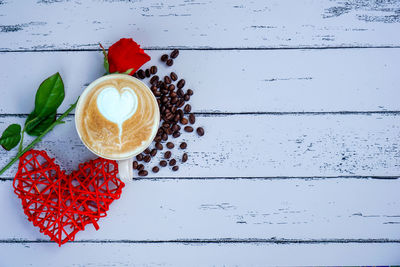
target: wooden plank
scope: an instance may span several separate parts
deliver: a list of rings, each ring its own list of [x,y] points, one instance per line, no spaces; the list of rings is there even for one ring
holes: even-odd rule
[[[150,177],[263,177],[290,176],[301,177],[324,176],[398,176],[400,172],[400,114],[359,114],[357,115],[211,115],[197,116],[196,125],[205,127],[206,135],[200,138],[196,133],[183,133],[180,138],[173,140],[177,144],[182,141],[187,141],[189,161],[181,166],[179,172],[172,172],[168,166],[155,175],[150,173]],[[86,149],[78,138],[71,115],[65,124],[58,126],[38,145],[36,149],[46,149],[68,172],[77,167],[78,163],[93,158],[93,154]],[[24,118],[17,116],[0,117],[0,130],[12,123],[24,124]],[[0,152],[0,166],[4,166],[11,157],[15,155],[15,151],[7,152],[3,148]],[[149,169],[160,161],[163,153],[159,153],[148,165]],[[172,150],[172,156],[180,159],[183,153],[177,146]],[[16,173],[16,164],[2,176],[11,177]],[[33,139],[29,137],[25,139],[26,144]]]
[[[98,244],[82,243],[68,244],[60,249],[53,244],[45,243],[25,243],[0,243],[0,249],[3,255],[0,260],[2,266],[80,266],[220,266],[314,266],[335,265],[339,266],[362,265],[398,265],[400,261],[399,254],[400,244],[298,244],[184,244],[180,243],[176,244],[163,243],[159,244],[104,243]]]
[[[159,74],[163,76],[173,70],[187,80],[187,88],[192,88],[196,91],[191,101],[194,112],[323,112],[400,110],[398,85],[400,81],[398,73],[400,66],[400,49],[336,49],[326,50],[220,51],[183,51],[172,68],[159,67]],[[42,80],[57,71],[61,72],[66,88],[66,100],[60,111],[67,109],[68,105],[74,101],[86,85],[104,73],[102,65],[102,54],[96,51],[88,52],[0,53],[0,77],[3,87],[1,99],[0,113],[30,113],[33,107],[33,100],[35,92]],[[157,65],[160,55],[169,51],[148,51]]]
[[[122,37],[133,37],[146,48],[174,47],[197,48],[224,48],[228,47],[243,48],[251,47],[262,48],[371,46],[400,46],[400,36],[396,32],[400,30],[399,15],[400,5],[398,1],[321,1],[285,1],[277,0],[244,2],[240,1],[197,1],[172,0],[167,3],[160,1],[133,1],[127,0],[117,1],[78,1],[43,1],[24,3],[23,8],[19,1],[2,1],[0,13],[1,22],[0,29],[0,50],[75,49],[96,49],[99,41],[108,46]]]
[[[327,241],[334,242],[385,242],[386,240],[400,242],[400,201],[398,194],[400,187],[400,179],[389,180],[333,178],[308,180],[300,179],[251,180],[247,179],[185,180],[175,179],[155,180],[140,180],[126,184],[121,198],[112,204],[107,217],[99,220],[100,230],[96,232],[93,226],[88,226],[85,231],[76,235],[76,241],[93,240],[167,241],[204,240],[214,242],[221,242],[233,240],[248,242],[259,240],[270,242],[285,240],[309,242]],[[0,222],[0,240],[49,240],[27,220],[21,209],[21,202],[13,193],[11,181],[2,181],[0,185],[0,208],[5,215]]]

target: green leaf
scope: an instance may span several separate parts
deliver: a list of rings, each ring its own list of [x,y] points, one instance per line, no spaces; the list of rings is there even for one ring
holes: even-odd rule
[[[37,118],[43,119],[48,117],[56,112],[58,107],[60,106],[64,99],[65,95],[63,82],[59,73],[57,73],[51,76],[42,82],[37,91],[35,101],[35,108],[33,112]]]
[[[134,69],[135,68],[131,68],[126,71],[119,74],[128,74],[129,75]],[[118,72],[117,71],[117,73],[118,73]]]
[[[104,62],[103,64],[105,69],[108,74],[109,72],[109,68],[108,55],[105,49],[100,42],[99,44],[102,49],[103,54],[104,58]]]
[[[47,117],[42,118],[38,117],[32,112],[28,117],[25,123],[25,132],[32,136],[38,136],[42,134],[56,119],[56,112],[55,112]]]
[[[6,128],[6,129],[3,133],[0,139],[0,144],[4,149],[9,150],[10,150],[16,146],[17,146],[20,141],[21,137],[21,126],[18,124],[13,124]]]

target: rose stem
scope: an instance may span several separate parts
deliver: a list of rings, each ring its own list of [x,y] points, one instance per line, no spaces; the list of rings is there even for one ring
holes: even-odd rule
[[[42,133],[26,147],[26,148],[19,152],[17,154],[5,167],[0,170],[0,175],[2,174],[11,166],[24,154],[29,150],[35,146],[38,142],[40,142],[42,137],[43,137],[55,127],[56,125],[64,123],[62,120],[75,108],[77,104],[78,98],[75,103],[70,106],[58,119],[54,122]]]

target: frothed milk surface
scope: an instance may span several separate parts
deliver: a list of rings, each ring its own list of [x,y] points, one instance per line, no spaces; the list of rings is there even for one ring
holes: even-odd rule
[[[87,88],[81,96],[78,105],[76,116],[76,124],[81,138],[87,147],[95,153],[105,158],[122,159],[130,157],[139,153],[143,150],[151,143],[157,132],[159,119],[159,114],[158,105],[150,90],[143,84],[132,77],[125,75],[110,75],[96,81]]]

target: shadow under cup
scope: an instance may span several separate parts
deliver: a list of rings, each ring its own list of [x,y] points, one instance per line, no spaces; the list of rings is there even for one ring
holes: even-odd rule
[[[134,157],[142,152],[151,144],[155,137],[159,126],[160,118],[159,106],[155,97],[148,86],[141,81],[129,75],[123,74],[110,74],[94,80],[82,93],[77,103],[75,115],[75,124],[78,135],[85,146],[93,153],[100,157],[118,161],[119,178],[126,181],[133,178],[133,169],[132,165]],[[100,138],[98,142],[89,142],[90,138],[87,129],[92,133],[96,134],[105,132],[110,133],[114,131],[112,138],[107,138],[108,143],[114,144],[118,147],[117,142],[113,139],[118,138],[115,134],[116,129],[119,129],[119,143],[121,143],[121,137],[123,128],[128,129],[128,134],[134,136],[143,134],[143,127],[128,127],[130,123],[138,122],[139,126],[143,117],[148,119],[145,121],[148,130],[139,145],[132,142],[127,142],[128,145],[119,145],[120,149],[128,150],[128,152],[121,152],[117,148],[108,148],[109,153],[104,153],[101,143],[106,137]],[[132,103],[132,114],[124,120],[121,116],[125,110],[123,106],[115,103]],[[110,109],[114,112],[109,112],[97,103],[104,102],[104,107]],[[125,90],[132,92],[128,98],[124,97]],[[107,91],[116,91],[106,95]],[[99,100],[102,95],[107,96]],[[117,98],[118,102],[113,102]],[[133,107],[136,103],[135,110]]]

